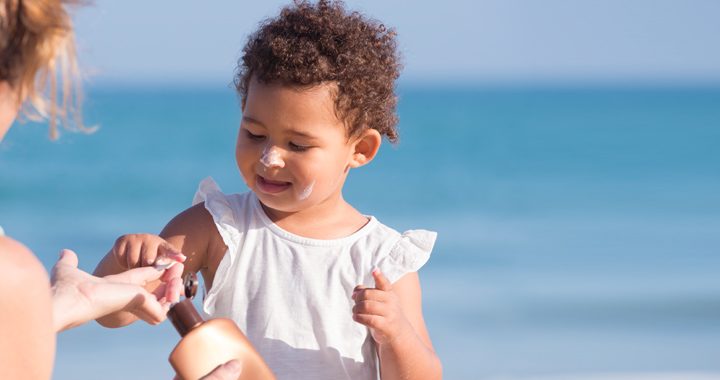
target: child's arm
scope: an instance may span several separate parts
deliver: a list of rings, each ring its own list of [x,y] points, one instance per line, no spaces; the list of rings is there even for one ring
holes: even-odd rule
[[[409,273],[393,284],[377,269],[372,272],[375,279],[376,288],[357,287],[352,296],[355,301],[353,309],[353,320],[369,327],[372,335],[377,344],[380,361],[380,371],[382,380],[407,379],[442,379],[442,365],[434,351],[422,316],[420,283],[417,273]]]
[[[180,213],[167,224],[159,236],[148,234],[138,234],[124,235],[117,239],[113,247],[100,262],[94,272],[95,276],[103,276],[119,273],[131,268],[153,265],[158,257],[175,254],[178,250],[187,257],[184,269],[185,273],[202,271],[208,287],[208,276],[211,282],[217,263],[213,268],[212,273],[206,273],[208,259],[214,263],[220,261],[216,258],[219,244],[224,246],[210,214],[204,207],[203,202]],[[119,327],[127,325],[137,320],[136,316],[127,312],[117,312],[96,320],[105,327]],[[145,288],[151,292],[156,291],[160,283],[156,281],[148,284]]]

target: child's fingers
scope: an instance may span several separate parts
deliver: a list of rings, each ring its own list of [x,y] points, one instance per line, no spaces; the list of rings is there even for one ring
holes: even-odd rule
[[[125,244],[125,252],[127,263],[127,268],[133,268],[137,267],[140,261],[142,244],[138,242],[134,242],[130,241]]]
[[[355,304],[352,309],[352,314],[363,314],[372,315],[385,316],[387,312],[387,306],[382,302],[371,300],[363,300],[365,301],[360,301]]]
[[[381,271],[377,268],[375,268],[372,272],[372,274],[375,280],[375,287],[378,289],[385,291],[391,291],[392,289],[392,285],[390,282]]]
[[[358,291],[354,293],[352,298],[356,303],[361,301],[368,300],[376,301],[380,302],[384,302],[388,301],[388,295],[386,291],[376,289],[372,288],[366,288]]]
[[[351,293],[351,298],[354,300],[357,296],[357,294],[365,289],[366,289],[366,287],[362,285],[357,285],[354,289],[352,295]]]
[[[187,258],[181,251],[176,248],[171,244],[161,238],[158,238],[161,240],[157,248],[157,252],[159,256],[164,257],[180,262],[184,262]]]
[[[372,329],[376,329],[382,331],[384,324],[384,318],[381,316],[370,314],[353,314],[352,316],[353,320]]]
[[[140,258],[140,262],[142,266],[151,266],[155,263],[157,256],[158,243],[150,241],[148,242],[143,242],[141,246]]]
[[[126,249],[127,241],[122,237],[118,238],[113,246],[112,251],[113,255],[116,259],[119,265],[126,268],[130,268],[129,263],[126,253]]]

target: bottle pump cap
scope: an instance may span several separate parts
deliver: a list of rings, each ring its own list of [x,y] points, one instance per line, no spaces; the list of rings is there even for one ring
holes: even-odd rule
[[[203,320],[193,305],[192,300],[196,293],[198,284],[197,274],[193,273],[188,273],[184,279],[185,299],[172,306],[168,312],[168,317],[180,335],[184,336],[194,328],[201,324]]]

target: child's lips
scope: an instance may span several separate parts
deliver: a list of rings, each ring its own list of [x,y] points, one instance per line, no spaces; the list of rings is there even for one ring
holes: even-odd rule
[[[285,190],[291,186],[290,182],[270,180],[258,175],[257,178],[257,182],[259,189],[263,192],[272,194],[281,192]]]

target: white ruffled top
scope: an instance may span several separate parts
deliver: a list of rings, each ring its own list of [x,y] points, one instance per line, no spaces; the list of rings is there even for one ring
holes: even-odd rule
[[[212,287],[206,294],[203,308],[208,317],[225,317],[233,319],[252,342],[279,379],[378,379],[377,356],[374,343],[366,327],[353,321],[351,292],[357,284],[374,287],[372,268],[379,268],[393,283],[409,272],[415,272],[428,261],[437,233],[423,230],[410,230],[401,234],[370,216],[367,224],[352,235],[334,240],[309,239],[283,230],[268,218],[254,193],[225,195],[210,177],[201,182],[192,204],[203,202],[228,248],[217,269]]]

